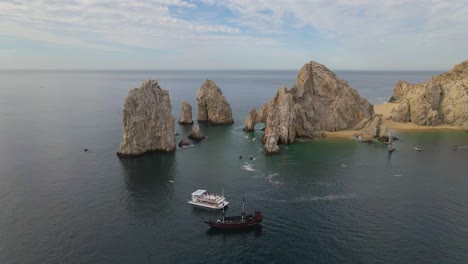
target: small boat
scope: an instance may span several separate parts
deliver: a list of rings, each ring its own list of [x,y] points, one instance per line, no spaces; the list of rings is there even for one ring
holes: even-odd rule
[[[258,226],[262,221],[262,215],[260,211],[254,211],[254,213],[249,215],[245,215],[245,204],[243,198],[242,214],[239,216],[230,216],[226,217],[224,214],[224,208],[223,211],[222,219],[203,221],[212,228],[219,229],[238,229],[251,227]]]
[[[220,195],[207,192],[207,190],[203,190],[199,189],[191,194],[191,200],[188,201],[189,204],[199,207],[209,209],[213,209],[217,210],[219,209],[223,209],[230,203],[225,199],[224,194]]]
[[[388,147],[388,152],[391,153],[395,151],[396,150],[395,146],[394,148],[392,144],[389,144]]]
[[[416,146],[417,147],[414,147],[415,150],[419,152],[421,152],[421,149]]]

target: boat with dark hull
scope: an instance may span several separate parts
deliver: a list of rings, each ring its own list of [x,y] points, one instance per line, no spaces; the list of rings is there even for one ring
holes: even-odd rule
[[[243,201],[242,214],[239,216],[225,216],[223,208],[223,214],[222,219],[211,220],[203,221],[212,228],[219,229],[236,229],[247,228],[257,226],[262,222],[262,215],[260,211],[254,211],[254,213],[249,215],[245,215],[245,209],[244,198]]]

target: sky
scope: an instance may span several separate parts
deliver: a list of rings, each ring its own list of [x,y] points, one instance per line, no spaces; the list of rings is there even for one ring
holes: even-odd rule
[[[313,60],[335,70],[447,70],[468,58],[468,0],[462,0],[271,0],[29,0],[0,0],[0,69],[238,69],[299,69],[303,64]]]

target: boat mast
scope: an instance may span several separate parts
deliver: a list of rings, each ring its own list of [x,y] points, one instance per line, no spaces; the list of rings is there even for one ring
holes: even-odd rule
[[[225,208],[224,204],[224,200],[222,205],[223,207],[222,216],[222,220],[224,223],[225,217],[225,213],[224,206]]]
[[[243,198],[242,213],[241,218],[242,216],[242,220],[244,220],[245,209],[245,205],[244,198]]]

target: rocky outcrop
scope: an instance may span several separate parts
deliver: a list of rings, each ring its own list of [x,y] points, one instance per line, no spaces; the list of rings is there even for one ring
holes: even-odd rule
[[[193,124],[192,115],[192,107],[188,102],[184,100],[182,104],[181,116],[180,117],[178,123],[181,124]]]
[[[122,111],[123,121],[123,138],[117,155],[120,157],[128,157],[140,155],[152,151],[175,151],[175,139],[174,135],[175,119],[171,113],[171,105],[168,91],[160,88],[156,80],[144,81],[140,87],[131,90],[125,100]]]
[[[257,113],[251,109],[243,130],[251,131],[256,123],[265,123],[265,135],[263,139],[267,153],[267,148],[276,151],[275,144],[288,144],[293,142],[298,138],[314,138],[323,131],[338,131],[353,128],[361,121],[369,119],[374,113],[373,106],[365,99],[360,96],[357,91],[349,86],[347,82],[339,78],[323,65],[313,61],[304,65],[298,74],[296,83],[289,91],[285,86],[281,87],[273,99],[261,107]]]
[[[251,108],[248,114],[247,118],[244,123],[244,126],[243,131],[249,132],[254,131],[254,128],[257,122],[257,113],[255,108]]]
[[[387,126],[383,123],[382,118],[383,120],[383,116],[379,114],[374,114],[373,116],[368,119],[361,121],[355,128],[356,130],[360,130],[359,136],[363,138],[370,139],[377,139],[381,141],[388,141],[389,133]]]
[[[418,125],[425,126],[435,126],[440,124],[444,124],[462,127],[468,127],[468,60],[467,60],[445,73],[434,77],[425,83],[413,84],[403,81],[399,81],[395,87],[390,101],[399,103],[398,107],[392,110],[391,117],[393,121],[402,122],[411,122]]]
[[[180,140],[178,144],[180,148],[181,147],[188,146],[190,145],[190,141],[185,139],[181,140]]]
[[[210,80],[206,80],[200,88],[197,93],[198,113],[198,122],[207,122],[211,124],[221,125],[226,124],[231,124],[234,122],[233,120],[231,107],[223,95],[221,89],[216,86],[215,82]]]
[[[205,139],[206,137],[200,134],[199,127],[198,125],[194,125],[192,128],[192,130],[188,137],[190,139],[199,141]]]

